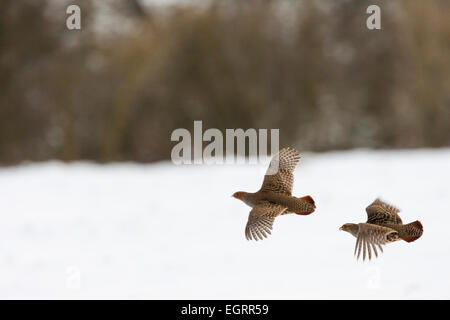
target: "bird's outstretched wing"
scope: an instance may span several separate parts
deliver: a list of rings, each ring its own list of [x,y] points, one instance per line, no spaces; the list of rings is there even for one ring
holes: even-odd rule
[[[262,203],[254,207],[250,212],[247,224],[245,229],[245,233],[247,240],[258,240],[258,238],[262,240],[265,239],[262,237],[267,237],[267,234],[271,234],[274,218],[283,213],[287,208],[283,206],[276,204],[268,202],[262,202]]]
[[[359,226],[356,242],[354,254],[357,255],[357,259],[359,259],[361,252],[361,248],[363,253],[363,260],[365,260],[367,252],[370,261],[372,255],[372,248],[374,252],[376,257],[378,257],[377,246],[383,253],[382,245],[386,245],[384,244],[398,240],[399,240],[398,232],[390,228],[366,223],[362,223],[358,224],[358,228]]]
[[[294,181],[293,172],[298,163],[300,159],[300,155],[298,151],[292,148],[287,147],[279,151],[272,159],[270,163],[269,167],[267,171],[260,191],[269,191],[281,193],[291,195],[292,192],[293,182]]]
[[[387,223],[398,224],[402,224],[402,221],[398,213],[400,210],[393,206],[384,202],[378,198],[374,202],[367,207],[366,210],[368,218],[367,223],[379,225],[383,225]]]

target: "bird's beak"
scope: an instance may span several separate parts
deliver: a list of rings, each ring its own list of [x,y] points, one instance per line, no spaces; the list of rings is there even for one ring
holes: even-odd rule
[[[341,227],[338,229],[341,231],[344,229]]]

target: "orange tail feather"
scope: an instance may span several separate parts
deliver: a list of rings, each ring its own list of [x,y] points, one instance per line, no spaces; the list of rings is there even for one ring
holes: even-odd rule
[[[301,215],[308,215],[314,212],[315,206],[315,203],[312,197],[310,195],[299,198],[313,205],[314,207],[314,209],[312,211],[308,211],[294,212],[295,213]]]
[[[415,233],[416,233],[419,235],[401,237],[403,238],[401,239],[407,242],[412,242],[420,238],[423,232],[423,227],[420,221],[416,221],[406,225],[413,229],[414,229]]]
[[[302,215],[308,215],[312,213],[314,211],[309,211],[311,212],[294,212],[295,214]]]
[[[300,199],[302,199],[309,203],[313,205],[315,205],[315,202],[312,197],[308,195],[308,196],[301,197]]]

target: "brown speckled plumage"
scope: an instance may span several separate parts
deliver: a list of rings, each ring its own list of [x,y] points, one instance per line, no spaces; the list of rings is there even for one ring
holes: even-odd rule
[[[309,196],[298,198],[291,195],[294,179],[293,172],[300,159],[300,155],[297,150],[290,148],[284,148],[277,153],[272,159],[260,190],[254,193],[241,192],[237,192],[232,196],[241,200],[251,207],[252,207],[245,230],[245,235],[248,240],[254,239],[255,240],[262,239],[271,233],[272,228],[275,217],[289,213],[295,213],[304,215],[312,213],[315,209],[315,205],[313,199]]]
[[[423,230],[422,224],[418,221],[407,224],[403,224],[402,220],[398,214],[400,210],[391,205],[384,202],[379,199],[377,199],[366,208],[368,218],[366,223],[355,224],[351,223],[344,224],[340,229],[348,232],[357,238],[355,248],[355,255],[359,258],[362,250],[364,261],[367,254],[370,261],[373,251],[376,257],[378,257],[377,247],[382,252],[382,245],[399,240],[404,240],[408,242],[414,241],[421,237]]]

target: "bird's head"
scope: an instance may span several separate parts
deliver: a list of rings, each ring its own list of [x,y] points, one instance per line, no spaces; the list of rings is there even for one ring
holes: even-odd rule
[[[356,224],[351,223],[347,223],[343,225],[338,229],[340,230],[348,232],[352,234],[356,234],[358,230],[358,225]]]
[[[242,201],[245,199],[246,192],[238,191],[240,192],[236,192],[231,196]]]

